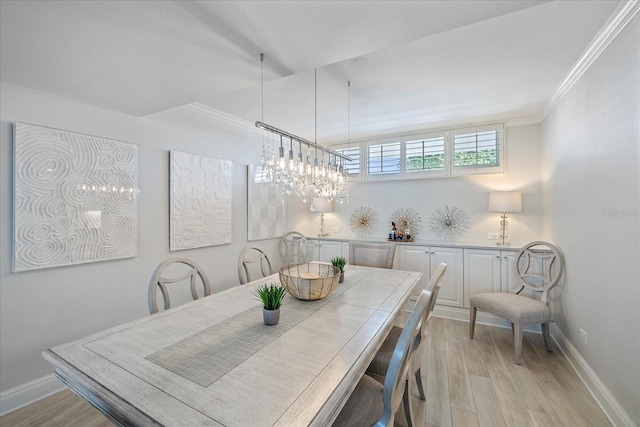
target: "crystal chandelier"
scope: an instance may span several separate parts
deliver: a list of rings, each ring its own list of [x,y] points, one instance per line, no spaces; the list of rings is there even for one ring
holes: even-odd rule
[[[323,198],[340,203],[348,202],[349,192],[348,171],[346,162],[351,160],[351,158],[321,145],[272,126],[258,120],[254,125],[270,134],[269,140],[263,139],[263,145],[261,159],[261,166],[266,179],[281,190],[284,195],[296,194],[305,203],[309,200]],[[315,77],[316,93],[315,99],[316,105],[316,114],[315,123],[317,127],[317,73]],[[264,81],[262,77],[262,99],[264,96]],[[261,54],[261,73],[264,59],[264,54]]]

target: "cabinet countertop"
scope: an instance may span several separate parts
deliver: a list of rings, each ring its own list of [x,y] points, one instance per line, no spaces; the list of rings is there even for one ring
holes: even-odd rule
[[[351,241],[355,241],[377,243],[394,243],[403,246],[419,246],[442,247],[469,249],[477,249],[509,251],[517,251],[520,249],[520,245],[508,246],[499,246],[495,243],[491,244],[469,241],[454,241],[422,240],[418,239],[411,242],[395,241],[391,242],[385,239],[366,239],[355,237],[323,237],[307,236],[307,240],[329,241],[346,242]]]

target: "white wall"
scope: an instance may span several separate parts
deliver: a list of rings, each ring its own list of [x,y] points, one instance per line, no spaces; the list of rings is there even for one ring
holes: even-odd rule
[[[422,231],[418,237],[419,240],[440,240],[439,236],[430,231],[430,219],[435,210],[446,206],[455,206],[466,212],[470,221],[469,230],[461,241],[495,245],[495,241],[486,240],[488,232],[499,232],[500,213],[487,212],[489,192],[506,189],[521,191],[523,195],[523,212],[510,214],[509,233],[514,247],[541,238],[541,209],[540,150],[538,124],[506,128],[506,149],[507,167],[504,173],[444,178],[375,182],[357,182],[352,184],[350,202],[339,205],[334,202],[334,212],[325,214],[325,227],[331,237],[342,238],[354,237],[349,225],[350,215],[358,206],[369,206],[378,214],[377,226],[370,239],[385,240],[391,228],[390,216],[397,208],[412,208],[422,217]],[[289,226],[311,236],[317,235],[319,227],[319,214],[309,212],[309,205],[293,199],[289,206]],[[340,233],[332,232],[333,227],[339,227]]]
[[[548,237],[563,250],[566,262],[566,274],[559,295],[553,303],[555,322],[636,424],[640,425],[640,127],[640,17],[636,17],[604,52],[544,121],[541,130],[543,149],[544,228]],[[588,332],[588,344],[581,343],[578,329]]]
[[[40,356],[41,352],[50,347],[81,338],[91,333],[147,315],[147,289],[151,275],[158,264],[167,257],[180,256],[192,258],[202,265],[210,279],[215,292],[238,284],[237,257],[247,238],[246,164],[259,161],[260,135],[182,109],[148,118],[135,118],[3,82],[1,86],[0,161],[0,322],[1,339],[0,354],[0,389],[3,393],[51,373],[52,369]],[[11,273],[12,240],[12,126],[15,120],[139,144],[140,172],[139,257],[130,259],[18,273]],[[233,192],[233,244],[169,253],[169,203],[168,188],[169,152],[173,149],[234,161]],[[274,262],[274,268],[279,267],[277,252],[277,239],[256,242],[266,249]]]

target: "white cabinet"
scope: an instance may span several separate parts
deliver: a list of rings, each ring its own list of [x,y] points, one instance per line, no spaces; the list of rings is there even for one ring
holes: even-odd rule
[[[347,258],[348,256],[348,242],[330,240],[308,239],[310,250],[309,260],[312,261],[329,262],[333,258],[341,256]],[[343,247],[346,243],[347,248],[346,255],[343,251]]]
[[[447,264],[447,269],[444,276],[437,303],[443,305],[447,305],[457,307],[462,307],[464,302],[463,259],[463,250],[459,248],[433,247],[425,246],[416,246],[412,245],[402,246],[399,243],[399,255],[397,269],[411,271],[417,271],[423,274],[422,280],[417,288],[418,292],[424,287],[439,264],[443,262]]]
[[[487,292],[513,292],[521,289],[515,271],[514,264],[517,254],[517,250],[506,250],[474,249],[464,248],[464,257],[465,307],[469,307],[469,298],[476,294]],[[538,263],[532,264],[532,271],[542,275],[543,267],[540,262],[533,261]],[[539,294],[525,289],[520,294],[540,299]]]
[[[464,286],[465,290],[464,301],[464,306],[469,307],[469,301],[470,297],[476,294],[490,292],[501,292],[502,288],[501,285],[502,281],[501,277],[503,269],[501,259],[501,254],[499,250],[479,249],[464,249]]]

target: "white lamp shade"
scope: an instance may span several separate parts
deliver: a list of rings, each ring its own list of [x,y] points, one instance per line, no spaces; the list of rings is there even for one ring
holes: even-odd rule
[[[314,207],[313,211],[316,212],[332,212],[332,202],[328,199],[323,197],[323,198],[314,199],[312,205]]]
[[[489,199],[489,211],[496,212],[521,212],[522,208],[522,197],[521,192],[513,191],[501,191],[497,192],[491,192]]]

